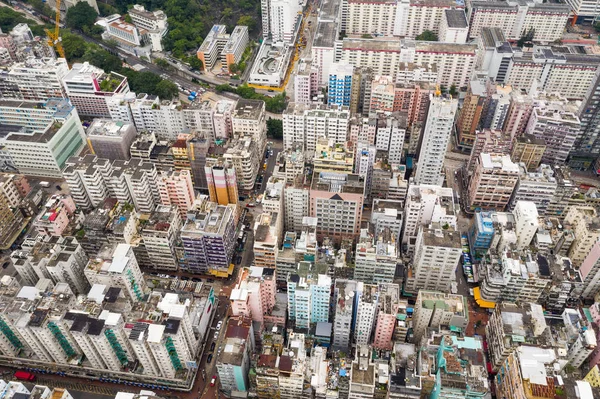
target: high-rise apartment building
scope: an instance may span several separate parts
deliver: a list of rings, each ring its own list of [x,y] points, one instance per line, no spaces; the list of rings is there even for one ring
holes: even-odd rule
[[[157,181],[157,185],[160,196],[161,202],[164,205],[176,205],[178,208],[182,219],[186,217],[187,212],[192,208],[195,197],[190,171],[186,170],[173,171],[159,173]]]
[[[543,164],[536,171],[530,172],[526,172],[523,164],[519,165],[520,171],[520,175],[512,197],[510,209],[514,209],[518,201],[530,201],[536,204],[537,210],[540,215],[545,215],[549,204],[551,203],[555,195],[558,186],[556,178],[554,176],[554,172],[550,166]]]
[[[457,129],[459,145],[466,147],[471,147],[475,140],[475,133],[478,129],[484,108],[488,100],[488,89],[486,80],[481,80],[477,79],[470,82],[465,98],[457,120]]]
[[[314,172],[313,174],[310,192],[310,216],[318,218],[317,234],[319,238],[328,237],[339,243],[344,238],[354,239],[358,237],[364,199],[364,179],[357,175],[352,174],[328,172]]]
[[[15,63],[5,72],[0,77],[0,92],[3,98],[8,98],[41,101],[46,101],[53,98],[66,98],[67,95],[63,85],[62,80],[69,72],[69,68],[66,60],[62,58],[42,58],[40,59],[32,57],[21,63]]]
[[[402,235],[402,240],[403,250],[412,253],[414,250],[418,233],[420,227],[425,227],[433,223],[438,223],[442,226],[446,224],[455,229],[457,228],[457,217],[455,212],[455,208],[453,192],[452,188],[445,188],[437,186],[423,186],[411,185],[408,189],[404,211],[404,229]]]
[[[528,2],[502,1],[491,3],[483,1],[473,1],[468,10],[468,19],[470,28],[469,37],[474,38],[479,37],[481,30],[486,27],[496,27],[501,29],[509,40],[518,40],[524,32],[534,31],[534,41],[551,42],[560,38],[569,17],[570,7],[565,4],[557,4]]]
[[[527,134],[523,134],[517,138],[513,144],[511,155],[511,160],[517,164],[524,163],[527,171],[533,171],[537,169],[541,162],[546,148],[546,143],[543,139]]]
[[[357,283],[356,294],[357,298],[356,303],[357,304],[354,340],[357,345],[366,345],[370,343],[372,331],[375,324],[378,305],[378,297],[379,295],[377,286],[359,282]]]
[[[519,166],[513,163],[508,155],[498,155],[485,153],[481,153],[476,163],[474,174],[469,184],[469,207],[482,209],[503,211],[508,205],[510,201],[514,190],[519,178]]]
[[[356,294],[357,282],[352,280],[340,279],[336,279],[334,285],[334,295],[335,311],[333,327],[333,347],[339,350],[346,350],[350,347],[351,341],[353,321],[355,312]]]
[[[300,261],[296,272],[291,272],[288,276],[287,280],[288,300],[288,314],[290,319],[293,320],[296,329],[308,330],[312,324],[322,322],[328,322],[329,318],[329,314],[332,278],[324,274],[318,274],[312,267],[312,262]]]
[[[356,246],[355,261],[354,280],[361,281],[367,283],[390,283],[394,281],[398,259],[398,245],[397,236],[394,236],[389,228],[384,228],[384,230],[374,236],[366,229],[362,229],[359,241]]]
[[[564,98],[550,95],[545,96],[540,96],[538,104],[533,109],[525,132],[545,141],[546,145],[546,149],[542,158],[542,162],[552,165],[560,165],[564,164],[575,143],[581,132],[581,124],[578,115],[577,107],[572,103],[567,102]]]
[[[284,149],[291,149],[296,143],[300,143],[306,151],[314,151],[316,148],[317,140],[322,137],[333,139],[335,144],[346,144],[350,118],[350,112],[347,107],[318,105],[314,104],[309,105],[303,104],[290,103],[283,114],[283,129]]]
[[[449,291],[451,282],[455,281],[455,274],[458,263],[462,253],[460,236],[459,232],[450,227],[444,229],[440,224],[436,224],[429,228],[420,227],[415,246],[415,254],[412,267],[409,269],[405,289],[407,292],[415,293],[423,289],[440,291],[445,292]]]
[[[66,99],[51,99],[44,102],[22,101],[0,101],[0,123],[6,126],[5,133],[1,141],[3,148],[0,152],[0,158],[5,164],[17,169],[21,174],[48,177],[60,177],[67,159],[72,156],[78,155],[85,145],[85,134],[80,120],[76,110]]]
[[[378,309],[374,337],[373,346],[378,349],[391,349],[393,345],[393,335],[398,313],[399,307],[400,288],[397,284],[387,283],[379,283],[378,288],[379,295],[378,302]]]
[[[137,132],[133,124],[119,122],[115,122],[109,119],[95,119],[86,131],[88,147],[92,153],[100,158],[104,158],[113,161],[117,159],[124,160],[131,158],[130,153],[130,148],[136,138]]]
[[[236,244],[235,229],[235,205],[222,206],[212,202],[206,202],[191,214],[188,215],[180,234],[184,250],[184,261],[181,267],[186,270],[195,273],[210,273],[214,275],[230,275],[230,264]]]
[[[126,77],[115,72],[106,73],[101,69],[86,62],[84,63],[75,63],[69,72],[62,79],[66,94],[72,104],[76,107],[79,114],[83,116],[94,117],[110,118],[110,114],[107,103],[107,98],[116,94],[129,92],[129,86]]]
[[[466,328],[469,318],[468,306],[465,298],[461,295],[452,294],[433,291],[421,290],[418,293],[414,309],[413,323],[414,327],[414,336],[413,340],[416,344],[426,335],[429,328],[438,329],[442,326],[452,328],[458,328],[462,330]]]
[[[235,169],[231,163],[222,158],[218,158],[213,162],[208,162],[204,169],[210,200],[219,204],[219,205],[238,204],[238,187]]]
[[[430,96],[430,105],[425,128],[423,132],[422,141],[415,178],[415,182],[420,185],[424,184],[439,185],[443,182],[442,170],[449,141],[454,124],[454,119],[458,105],[458,100],[434,95]]]
[[[516,246],[517,250],[523,250],[529,246],[538,230],[539,224],[538,219],[539,215],[535,203],[528,201],[518,201],[513,211],[514,218],[516,223],[515,228],[517,239]]]
[[[282,239],[283,219],[281,212],[271,212],[265,211],[256,217],[254,229],[254,241],[253,248],[255,265],[261,267],[273,267],[276,263],[277,257]]]
[[[353,81],[354,66],[346,63],[336,63],[331,66],[329,74],[328,89],[328,105],[350,106],[353,84],[356,85]]]
[[[182,225],[179,210],[175,205],[168,206],[164,205],[160,205],[151,213],[147,222],[143,227],[141,234],[151,264],[155,269],[166,270],[177,270],[178,266],[177,255],[175,250],[175,246],[178,239],[178,235]]]
[[[108,244],[103,247],[96,258],[90,260],[84,270],[85,276],[91,285],[98,284],[102,284],[111,287],[117,287],[123,289],[125,293],[132,302],[139,302],[143,301],[148,290],[144,279],[131,245],[127,244],[118,244]]]

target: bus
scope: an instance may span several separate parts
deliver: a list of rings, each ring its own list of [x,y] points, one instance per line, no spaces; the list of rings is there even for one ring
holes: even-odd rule
[[[15,379],[24,381],[28,381],[32,382],[35,381],[35,377],[36,378],[34,374],[24,371],[19,370],[15,372],[14,377]]]

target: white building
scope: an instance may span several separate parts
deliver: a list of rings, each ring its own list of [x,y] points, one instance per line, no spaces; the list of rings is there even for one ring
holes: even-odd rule
[[[539,226],[538,217],[539,217],[535,203],[528,201],[518,201],[513,212],[516,224],[517,244],[517,250],[523,250],[528,247],[536,234]]]
[[[369,145],[360,141],[356,146],[355,165],[354,173],[365,179],[365,196],[370,198],[373,172],[373,167],[377,153],[377,149],[374,145]]]
[[[404,201],[382,199],[374,198],[373,203],[370,222],[374,225],[376,234],[378,234],[384,231],[384,229],[388,228],[399,244],[400,240],[400,234],[403,224],[403,219]]]
[[[347,140],[347,136],[349,127],[350,113],[348,107],[318,105],[314,104],[310,105],[290,103],[283,114],[283,131],[284,149],[291,149],[295,143],[301,143],[305,151],[314,151],[316,148],[317,139],[323,137],[334,140],[334,144],[345,144]]]
[[[356,291],[358,283],[354,280],[336,279],[334,287],[334,295],[335,311],[333,327],[333,347],[339,350],[347,350],[352,342],[351,337]]]
[[[423,289],[445,292],[449,292],[451,282],[455,281],[456,277],[455,273],[462,253],[461,241],[459,232],[449,227],[445,229],[437,223],[434,228],[420,228],[415,247],[415,255],[413,259],[412,272],[409,272],[405,289],[409,292],[415,293]]]
[[[111,118],[107,103],[107,98],[118,93],[129,93],[129,86],[126,77],[114,72],[107,74],[102,70],[86,62],[82,64],[78,63],[74,64],[70,72],[62,80],[68,97],[71,102],[77,109],[79,114],[84,116]]]
[[[418,343],[422,337],[426,335],[429,328],[438,329],[439,332],[440,327],[457,327],[461,329],[465,329],[468,322],[468,307],[465,298],[461,295],[457,295],[433,291],[419,290],[414,309],[413,323],[414,333],[413,342]]]
[[[329,313],[331,290],[331,278],[326,275],[314,273],[311,269],[311,262],[299,262],[297,271],[288,275],[287,283],[288,295],[288,314],[290,319],[294,320],[296,329],[309,329],[312,324],[320,322],[328,322],[329,318]]]
[[[166,35],[168,28],[167,16],[163,11],[157,10],[152,12],[145,10],[143,5],[136,4],[130,9],[128,13],[131,18],[133,23],[137,28],[146,30],[152,46],[152,51],[160,52],[163,51],[162,38]]]
[[[360,237],[356,247],[354,279],[366,283],[393,283],[398,261],[397,247],[398,243],[397,239],[389,229],[385,229],[380,233],[374,236],[369,233],[367,229],[362,229]]]
[[[263,34],[264,38],[269,38],[274,42],[284,42],[290,44],[294,43],[298,27],[298,23],[304,3],[298,0],[261,0],[261,10],[263,22]]]
[[[549,165],[543,164],[534,172],[527,172],[522,162],[519,166],[520,170],[520,174],[519,179],[515,188],[511,202],[511,209],[512,211],[518,201],[530,201],[535,203],[538,212],[541,216],[545,215],[548,206],[552,201],[558,186],[553,170]]]
[[[543,90],[549,93],[558,93],[568,99],[583,99],[587,92],[588,88],[592,85],[596,78],[600,56],[589,51],[582,52],[580,46],[565,45],[557,47],[536,46],[530,51],[519,52],[515,51],[510,61],[506,75],[506,82],[516,88],[524,90],[533,94],[533,84],[539,91]]]
[[[80,120],[76,110],[66,99],[54,99],[42,103],[30,101],[0,101],[0,124],[5,125],[5,133],[0,141],[4,148],[0,152],[0,160],[4,161],[4,166],[9,165],[26,175],[53,177],[60,177],[68,158],[78,154],[84,148],[86,137]]]
[[[449,87],[453,85],[457,87],[463,87],[467,86],[472,77],[477,57],[477,44],[464,44],[406,40],[389,41],[357,38],[344,38],[340,52],[339,60],[343,61],[355,66],[372,68],[373,73],[380,75],[395,76],[401,65],[405,63],[410,63],[420,66],[434,66],[437,71],[437,83]]]
[[[266,147],[266,114],[264,101],[260,100],[255,100],[239,99],[231,116],[233,135],[238,134],[244,137],[251,137],[256,144],[261,155],[261,160]]]
[[[84,273],[91,285],[100,284],[123,289],[125,293],[132,302],[138,302],[143,300],[147,292],[146,284],[132,248],[130,244],[106,244],[101,250],[97,258],[90,260],[84,271]]]
[[[391,164],[400,164],[402,161],[405,137],[406,133],[406,119],[400,115],[390,115],[392,116],[378,118],[378,125],[375,139],[375,143],[377,150],[388,151],[388,162]]]
[[[365,284],[361,282],[357,282],[356,292],[357,298],[357,304],[355,328],[354,342],[358,345],[366,345],[370,343],[373,329],[375,324],[378,305],[378,301],[379,295],[377,285]]]
[[[416,184],[441,185],[444,179],[442,172],[446,152],[454,124],[454,120],[458,105],[458,100],[444,97],[430,95],[430,105],[425,128],[422,134],[422,141],[415,178]]]
[[[284,190],[285,226],[285,231],[293,231],[298,233],[302,230],[303,220],[309,213],[309,203],[310,195],[309,188],[303,185],[304,178],[300,178],[301,181],[297,184],[293,182],[288,183]]]
[[[402,243],[406,250],[410,253],[414,250],[417,235],[420,227],[425,227],[432,223],[447,224],[455,230],[457,227],[457,220],[454,207],[453,189],[449,188],[445,188],[437,186],[423,186],[411,185],[408,189],[404,211],[404,229],[402,239]]]
[[[346,33],[354,35],[371,34],[377,36],[393,36],[396,19],[397,5],[397,0],[389,0],[375,3],[362,0],[349,0],[344,3],[346,18]]]
[[[552,165],[561,165],[565,163],[570,152],[577,138],[580,134],[581,124],[578,116],[576,104],[568,102],[563,97],[552,95],[539,95],[533,109],[528,123],[525,132],[545,141],[546,148],[541,162]]]
[[[141,233],[145,248],[150,259],[150,262],[155,269],[168,270],[177,270],[178,266],[177,257],[175,251],[175,247],[177,238],[182,225],[179,213],[179,209],[174,205],[169,206],[161,205],[151,214]]]
[[[467,22],[465,13],[463,9],[446,9],[444,11],[439,29],[438,38],[439,42],[452,43],[466,43],[467,41],[469,28]]]
[[[394,36],[400,36],[410,38],[414,38],[427,30],[431,31],[437,34],[441,27],[444,13],[447,9],[459,7],[457,2],[450,0],[443,0],[425,3],[417,0],[400,0],[397,4],[397,11],[395,17],[394,32]]]
[[[44,58],[40,59],[36,58],[31,58],[21,63],[16,63],[9,67],[8,70],[0,74],[0,92],[2,97],[19,99],[45,101],[51,98],[63,98],[67,96],[61,80],[69,73],[69,68],[65,59]]]
[[[549,3],[539,3],[532,1],[519,2],[510,0],[493,2],[479,1],[472,1],[468,11],[468,19],[470,27],[469,37],[474,38],[479,37],[481,30],[486,27],[492,28],[496,27],[501,28],[505,36],[511,40],[518,40],[522,34],[534,30],[534,40],[548,43],[561,38],[570,12],[570,7],[565,4]]]

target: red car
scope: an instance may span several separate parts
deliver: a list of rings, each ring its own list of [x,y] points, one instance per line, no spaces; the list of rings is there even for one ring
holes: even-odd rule
[[[216,386],[215,385],[217,376],[215,375],[214,374],[211,380],[210,385],[212,387]]]

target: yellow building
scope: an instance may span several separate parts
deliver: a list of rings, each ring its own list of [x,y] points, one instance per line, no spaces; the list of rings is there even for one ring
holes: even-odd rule
[[[598,366],[599,365],[595,365],[588,373],[585,377],[584,380],[588,382],[592,387],[600,387],[600,370]]]
[[[324,138],[322,137],[317,140],[314,159],[314,171],[319,172],[323,171],[330,172],[341,172],[352,173],[354,164],[354,149],[349,141],[345,146],[344,144],[336,143],[331,139]]]

